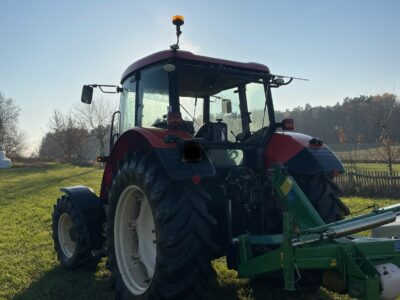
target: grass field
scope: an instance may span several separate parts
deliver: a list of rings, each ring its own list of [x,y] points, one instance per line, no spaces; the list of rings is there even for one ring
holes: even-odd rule
[[[21,165],[9,170],[0,170],[0,299],[114,299],[114,293],[110,286],[109,273],[102,262],[96,273],[91,273],[65,270],[59,266],[53,248],[53,243],[51,237],[51,212],[56,199],[60,194],[57,187],[83,184],[92,187],[98,194],[102,170],[94,168],[69,166],[53,163],[30,165]],[[290,298],[277,288],[271,287],[261,287],[255,288],[246,280],[236,278],[235,272],[226,269],[223,260],[214,262],[214,266],[218,273],[218,283],[212,286],[212,299],[220,300],[235,299],[239,300],[262,299],[281,299]],[[370,199],[354,198],[343,198],[353,211],[360,210],[371,204],[377,204],[381,206],[392,204],[396,202],[392,200],[383,200],[375,201]],[[310,295],[301,297],[295,299],[349,299],[343,296],[339,296],[322,290],[319,295]]]

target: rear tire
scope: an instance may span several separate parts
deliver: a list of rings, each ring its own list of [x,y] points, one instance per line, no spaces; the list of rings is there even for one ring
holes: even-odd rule
[[[211,240],[210,226],[217,222],[207,213],[206,202],[209,195],[199,187],[187,182],[175,182],[169,178],[153,153],[136,152],[132,155],[127,156],[116,175],[109,194],[108,221],[108,237],[109,265],[117,294],[116,299],[138,299],[142,300],[169,299],[208,299],[207,290],[208,278],[214,273],[211,264],[211,253],[214,246]]]
[[[88,270],[95,270],[99,260],[92,256],[90,238],[85,221],[74,204],[67,195],[62,195],[57,201],[52,216],[52,235],[54,243],[54,248],[57,254],[58,259],[63,266],[71,269],[80,268]]]
[[[293,174],[294,178],[302,190],[311,202],[323,220],[327,223],[335,222],[342,219],[349,214],[349,210],[339,198],[340,189],[327,174],[308,175],[300,174]]]

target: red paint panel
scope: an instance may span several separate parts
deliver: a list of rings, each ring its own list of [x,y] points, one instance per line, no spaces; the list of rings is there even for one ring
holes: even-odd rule
[[[103,175],[100,197],[104,200],[108,198],[109,189],[112,183],[113,174],[117,169],[119,161],[123,159],[126,153],[132,152],[140,149],[159,148],[175,148],[177,143],[165,143],[164,138],[168,135],[176,135],[183,139],[188,139],[193,138],[190,134],[184,131],[176,130],[171,130],[156,128],[142,128],[138,127],[133,129],[132,129],[125,132],[118,138],[107,161]]]
[[[265,72],[269,73],[269,68],[263,64],[253,63],[248,63],[238,62],[222,59],[220,59],[193,54],[192,52],[178,50],[175,57],[182,59],[200,62],[224,65],[241,68],[249,69],[257,71]],[[174,57],[174,52],[170,50],[164,50],[150,55],[143,58],[135,62],[128,67],[123,74],[121,79],[121,83],[126,77],[137,70],[149,65],[165,60],[169,59]]]
[[[309,146],[309,141],[313,138],[307,135],[293,132],[276,132],[273,136],[268,144],[266,149],[264,158],[267,169],[274,163],[279,162],[284,164],[291,158],[303,149]]]
[[[143,135],[148,141],[153,148],[172,148],[176,147],[176,143],[165,143],[164,138],[168,135],[174,135],[178,136],[183,139],[189,139],[194,137],[187,132],[179,130],[169,130],[160,128],[148,127],[138,127],[134,129],[132,129],[139,133]]]

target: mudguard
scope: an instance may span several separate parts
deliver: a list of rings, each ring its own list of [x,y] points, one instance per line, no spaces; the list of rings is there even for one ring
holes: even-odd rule
[[[78,211],[81,217],[85,222],[90,237],[91,245],[91,249],[102,249],[105,238],[102,234],[102,223],[106,221],[106,218],[101,199],[90,189],[84,186],[74,186],[72,187],[68,187],[60,188],[60,192],[61,191],[68,195],[70,200],[71,200]]]
[[[193,176],[199,176],[203,178],[215,175],[216,171],[209,157],[205,154],[204,160],[200,162],[190,163],[182,161],[182,155],[177,147],[174,149],[155,149],[156,152],[161,162],[169,177],[175,180],[179,180],[192,179]]]
[[[194,139],[192,135],[185,131],[179,130],[171,130],[159,128],[148,128],[136,127],[123,133],[118,139],[111,152],[106,164],[103,177],[100,198],[105,201],[107,201],[109,190],[111,186],[114,174],[118,167],[118,163],[123,160],[126,154],[140,150],[147,149],[154,149],[160,160],[160,161],[170,178],[178,180],[192,179],[193,176],[197,175],[201,177],[211,176],[215,174],[215,169],[211,162],[208,158],[202,162],[192,163],[188,163],[182,162],[178,145],[181,141]]]
[[[344,173],[344,169],[343,165],[333,152],[319,140],[307,135],[293,132],[276,132],[272,137],[265,152],[265,160],[267,168],[271,167],[273,163],[279,162],[285,165],[291,172],[307,174],[333,173]],[[314,143],[315,140],[321,143]]]

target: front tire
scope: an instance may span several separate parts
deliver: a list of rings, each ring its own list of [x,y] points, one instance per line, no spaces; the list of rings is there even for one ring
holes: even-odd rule
[[[71,269],[80,268],[88,270],[95,270],[99,260],[92,255],[91,248],[90,238],[85,221],[77,208],[67,195],[62,195],[57,201],[52,216],[52,235],[54,243],[54,248],[57,254],[58,259],[63,266]]]
[[[153,153],[136,152],[135,154],[127,156],[116,175],[109,194],[108,221],[108,239],[109,264],[117,295],[117,299],[137,299],[144,300],[167,299],[207,299],[206,287],[209,276],[213,274],[210,261],[212,248],[210,226],[216,222],[208,213],[206,207],[207,193],[200,188],[188,182],[175,182],[169,178]]]

